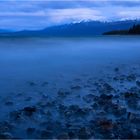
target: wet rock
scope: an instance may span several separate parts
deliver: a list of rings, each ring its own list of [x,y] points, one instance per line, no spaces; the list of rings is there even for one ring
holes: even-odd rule
[[[0,139],[12,139],[13,137],[11,133],[7,132],[1,133],[0,131]]]
[[[78,133],[80,129],[82,126],[79,124],[73,123],[69,123],[71,124],[67,124],[66,127],[67,128],[69,129],[67,131],[70,139],[78,139]]]
[[[133,88],[132,86],[129,90],[129,92],[135,93],[139,93],[140,91],[140,89],[135,86]]]
[[[68,109],[72,111],[76,111],[79,110],[79,106],[77,105],[70,105]]]
[[[97,82],[96,83],[95,81],[94,86],[98,87],[102,86]]]
[[[136,84],[139,88],[140,86],[140,81],[136,81]]]
[[[127,111],[125,107],[122,107],[117,104],[111,104],[106,106],[105,105],[104,110],[108,113],[110,113],[117,117],[122,117],[120,116],[126,115]]]
[[[29,84],[31,86],[35,86],[38,85],[34,82],[30,81]]]
[[[121,118],[115,122],[115,127],[114,125],[113,133],[115,134],[115,138],[120,139],[133,139],[134,137],[133,138],[133,133],[134,127],[132,127],[131,123],[125,118]]]
[[[76,95],[78,96],[74,96],[77,98],[81,98],[81,95]]]
[[[48,84],[48,82],[44,82],[40,85],[43,87],[47,86]]]
[[[32,99],[32,97],[29,97],[24,100],[26,101],[31,101]]]
[[[104,111],[101,110],[95,114],[98,116],[100,116],[104,117],[108,114]]]
[[[48,100],[43,98],[43,99],[38,102],[37,105],[42,108],[47,107],[45,106],[49,106],[47,105],[52,103],[49,101],[48,103]]]
[[[26,132],[27,132],[28,135],[30,135],[34,133],[36,129],[34,128],[27,128]]]
[[[84,88],[91,88],[93,86],[86,84],[85,83]]]
[[[121,80],[119,81],[124,81],[128,78],[127,77],[126,75],[120,75],[119,79]]]
[[[122,82],[125,81],[126,77],[125,75],[121,75],[113,77],[113,80]]]
[[[140,128],[140,114],[136,114],[132,113],[131,114],[129,118],[130,122],[136,125],[136,127]]]
[[[127,119],[129,120],[133,120],[135,117],[137,115],[131,112],[127,112]]]
[[[51,122],[46,121],[44,122],[42,122],[38,125],[42,128],[46,128],[47,130],[48,126],[51,128],[53,128],[53,125],[49,123]],[[52,129],[48,129],[50,130]]]
[[[84,95],[83,100],[88,103],[92,103],[94,101],[95,97],[95,95],[91,94],[89,94],[85,96]]]
[[[80,115],[87,115],[91,110],[92,109],[86,108],[81,108],[76,112]]]
[[[112,86],[107,83],[106,83],[102,85],[102,89],[101,92],[105,92],[109,93],[113,91],[115,91],[115,90]]]
[[[111,85],[110,85],[107,83],[106,83],[102,86],[108,91],[114,90]]]
[[[132,95],[133,97],[133,93],[126,92],[125,94],[124,92],[124,96],[126,99],[131,98]]]
[[[130,119],[131,117],[132,112],[131,114],[131,112],[127,112],[127,119]]]
[[[101,106],[101,107],[107,104],[111,104],[112,102],[113,95],[111,95],[101,94],[99,98],[97,100],[97,104]]]
[[[75,115],[73,116],[77,115],[75,116],[81,116],[85,115],[89,113],[90,109],[86,108],[81,108],[77,105],[72,105],[68,107],[64,113],[66,116],[70,116],[68,117]]]
[[[114,135],[112,133],[113,127],[114,129],[114,125],[112,121],[113,120],[106,119],[108,118],[104,118],[100,117],[102,118],[98,118],[94,120],[90,121],[90,126],[92,134],[93,135],[94,133],[95,136],[93,137],[100,139],[110,139],[114,138]]]
[[[136,75],[135,74],[131,74],[129,75],[125,78],[129,81],[135,81],[136,79]]]
[[[46,104],[47,107],[54,107],[56,105],[56,101],[48,101]]]
[[[97,103],[93,103],[95,104],[91,105],[94,110],[98,110],[100,108],[98,104]]]
[[[76,86],[71,86],[71,89],[74,90],[80,90],[81,88],[82,87],[78,85]]]
[[[104,120],[100,120],[97,122],[98,124],[101,128],[101,129],[108,130],[113,129],[113,124],[111,120],[103,119]]]
[[[119,68],[117,66],[114,70],[115,72],[119,72]]]
[[[58,134],[57,139],[63,139],[61,140],[68,139],[69,139],[69,134],[67,133],[63,133],[59,135]]]
[[[72,132],[76,134],[77,132],[78,134],[78,132],[82,126],[81,125],[80,123],[67,123],[68,124],[65,126],[70,126],[68,128],[69,132]]]
[[[117,99],[121,98],[120,97],[119,95],[116,95],[112,98]],[[120,91],[119,89],[118,92]]]
[[[59,89],[58,94],[60,97],[65,97],[70,94],[70,92],[61,90],[60,91]]]
[[[41,139],[51,139],[53,135],[53,132],[49,130],[42,130],[41,133]]]
[[[30,116],[34,115],[32,114],[34,113],[37,111],[36,107],[25,107],[23,110],[23,111],[25,115],[30,117]]]
[[[137,93],[127,92],[125,92],[124,95],[125,99],[131,99],[134,98],[132,99],[137,98],[139,97]]]
[[[50,99],[45,100],[47,99],[41,101],[37,104],[41,107],[51,107],[49,108],[56,106],[57,104],[57,100],[53,100],[53,101]]]
[[[90,134],[88,130],[87,132],[87,130],[84,126],[82,129],[81,127],[79,131],[78,132],[78,138],[81,139],[89,139],[90,138]]]
[[[67,110],[67,107],[61,104],[58,106],[58,108],[59,112],[63,112]]]
[[[44,113],[49,117],[52,117],[52,115],[51,111],[48,111]]]
[[[124,115],[126,115],[127,111],[128,110],[124,107],[119,106],[115,108],[117,110],[114,111],[114,115],[118,117],[120,117]]]
[[[117,77],[118,76],[114,77],[113,78],[114,81],[118,81],[120,79]]]
[[[24,95],[24,93],[19,93],[15,96],[20,97]]]
[[[6,121],[2,121],[4,122],[0,122],[0,133],[2,133],[10,131],[14,128],[14,125],[13,125]]]
[[[47,100],[49,98],[48,95],[42,93],[42,92],[39,94],[42,94],[42,98]]]
[[[10,119],[16,121],[21,119],[22,113],[21,111],[14,111],[9,113],[11,114],[9,115]]]
[[[89,78],[87,81],[87,84],[90,85],[94,84],[93,81],[94,83],[94,79],[93,78]]]
[[[129,129],[121,129],[121,131],[119,131],[118,138],[119,139],[134,139],[134,135],[132,131]]]
[[[140,129],[134,129],[133,132],[133,139],[140,139]]]
[[[77,134],[72,131],[71,131],[67,133],[69,134],[68,135],[70,139],[77,139],[79,137],[76,135]]]
[[[127,92],[125,93],[124,94],[125,99],[127,103],[127,104],[130,108],[137,109],[139,100],[139,95],[135,93]]]
[[[129,108],[137,110],[138,108],[139,110],[138,101],[137,99],[133,100],[130,99],[126,101]]]
[[[4,103],[6,104],[4,105],[9,106],[13,106],[14,103],[12,101],[8,101]]]
[[[74,79],[75,82],[81,82],[81,79],[79,78]]]
[[[89,90],[93,93],[96,93],[98,91],[95,89],[91,89]]]
[[[100,99],[105,100],[112,100],[113,96],[114,95],[110,95],[102,94],[100,95]]]

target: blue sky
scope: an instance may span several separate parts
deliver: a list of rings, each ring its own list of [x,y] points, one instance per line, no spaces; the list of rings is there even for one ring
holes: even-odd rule
[[[140,18],[140,0],[0,0],[0,28],[3,29],[14,29],[18,30],[29,29],[39,29],[44,28],[48,26],[58,25],[67,23],[84,21],[93,20],[107,21],[120,20],[132,19],[136,19]]]

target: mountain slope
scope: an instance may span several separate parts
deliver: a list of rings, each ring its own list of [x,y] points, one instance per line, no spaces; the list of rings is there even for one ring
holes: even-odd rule
[[[129,28],[135,24],[136,24],[140,23],[140,21],[134,20],[130,20],[126,21],[110,22],[99,22],[97,21],[83,22],[72,24],[68,24],[57,26],[49,27],[42,30],[32,31],[24,30],[24,31],[4,33],[0,33],[0,36],[39,36],[56,37],[65,37],[88,36],[100,35],[106,32],[114,30],[124,30]]]
[[[5,33],[14,32],[12,30],[0,29],[0,33]]]

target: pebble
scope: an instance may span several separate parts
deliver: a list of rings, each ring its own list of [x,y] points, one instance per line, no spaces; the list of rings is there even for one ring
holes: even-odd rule
[[[21,111],[23,111],[25,115],[30,117],[30,116],[34,115],[32,114],[34,113],[37,111],[36,107],[26,107]]]

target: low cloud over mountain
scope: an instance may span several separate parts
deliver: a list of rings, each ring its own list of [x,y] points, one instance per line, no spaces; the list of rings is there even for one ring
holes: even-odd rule
[[[61,24],[77,22],[90,20],[109,21],[113,21],[131,19],[139,19],[140,17],[140,1],[138,0],[64,0],[42,0],[38,1],[34,0],[26,1],[28,0],[2,0],[0,3],[1,6],[0,11],[0,28],[7,29],[14,29],[18,30],[27,29],[39,29],[43,28],[47,26],[59,25]]]

